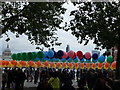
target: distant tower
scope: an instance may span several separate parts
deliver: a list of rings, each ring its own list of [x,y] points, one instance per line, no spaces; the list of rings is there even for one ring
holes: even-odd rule
[[[67,45],[66,50],[66,52],[70,51],[70,47],[71,46]]]
[[[11,60],[12,59],[11,56],[12,54],[8,44],[7,43],[7,47],[2,53],[2,59],[7,60]]]

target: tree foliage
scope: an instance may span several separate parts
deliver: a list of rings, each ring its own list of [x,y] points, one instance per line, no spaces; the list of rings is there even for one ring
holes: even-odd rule
[[[57,41],[58,37],[55,36],[58,28],[61,28],[60,25],[63,19],[64,18],[60,15],[63,14],[64,14],[65,10],[62,6],[64,4],[60,2],[59,3],[57,2],[2,2],[1,5],[2,5],[1,16],[2,24],[3,26],[2,33],[6,33],[9,30],[14,33],[18,32],[17,33],[16,36],[18,37],[20,35],[24,33],[25,34],[28,36],[28,40],[32,41],[31,42],[31,43],[39,45],[43,44],[45,47],[49,47],[51,45],[60,45],[59,41],[58,43]]]
[[[120,36],[120,10],[118,10],[120,7],[120,3],[118,2],[82,2],[78,3],[78,2],[72,4],[77,5],[78,5],[78,10],[75,10],[71,12],[70,16],[74,17],[73,18],[70,22],[69,28],[65,30],[71,30],[73,35],[76,37],[81,44],[83,41],[87,41],[84,43],[86,44],[91,40],[93,39],[95,44],[97,44],[97,46],[102,46],[102,48],[110,48],[118,44],[118,39]]]

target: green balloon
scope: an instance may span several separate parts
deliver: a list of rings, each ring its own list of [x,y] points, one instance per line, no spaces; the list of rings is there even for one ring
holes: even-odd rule
[[[24,62],[27,58],[27,53],[23,52],[25,53],[21,53],[22,59]]]
[[[63,61],[62,59],[62,62],[66,62],[65,58]]]
[[[99,64],[100,63],[101,63],[105,62],[98,59]]]
[[[37,54],[37,56],[40,60],[41,59],[44,57],[44,53],[41,51],[40,50]]]
[[[28,60],[33,60],[34,56],[35,55],[31,52],[28,52]]]
[[[16,54],[12,54],[12,56],[11,56],[13,60],[17,60],[17,55]]]
[[[22,56],[21,53],[17,53],[17,60],[22,60]]]
[[[113,60],[112,56],[108,56],[106,61],[109,63],[111,63]]]
[[[72,59],[71,59],[69,60],[68,61],[68,62],[72,62]]]
[[[32,51],[33,55],[33,58],[36,58],[37,57],[37,53],[33,52]]]
[[[76,63],[79,61],[77,60],[72,60]]]
[[[45,59],[41,59],[42,63],[43,62],[47,61]]]

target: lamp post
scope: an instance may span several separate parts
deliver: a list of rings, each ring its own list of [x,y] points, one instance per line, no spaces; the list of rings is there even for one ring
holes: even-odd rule
[[[120,33],[119,29],[120,31],[120,26],[118,26],[118,45],[117,50],[118,50],[117,54],[116,65],[116,79],[120,79],[120,56],[119,58],[120,51]],[[120,13],[120,5],[118,8],[118,19],[120,19],[119,15]]]

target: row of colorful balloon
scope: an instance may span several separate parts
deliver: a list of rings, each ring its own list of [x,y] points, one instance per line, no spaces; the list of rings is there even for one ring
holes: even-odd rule
[[[111,63],[112,64],[105,62],[107,63],[79,63],[81,64],[77,63],[72,63],[60,62],[62,63],[58,62],[57,63],[53,62],[49,62],[47,61],[43,62],[37,61],[38,62],[31,61],[25,62],[27,61],[17,61],[13,60],[9,61],[0,60],[0,67],[13,67],[11,68],[15,67],[13,66],[21,68],[22,67],[30,67],[30,66],[35,68],[40,67],[55,68],[71,68],[72,69],[73,68],[78,69],[79,68],[84,69],[85,68],[90,69],[90,68],[94,69],[99,68],[97,69],[102,69],[102,68],[106,69],[110,68],[111,69],[116,69],[116,62],[115,61]]]
[[[76,63],[80,61],[81,62],[85,62],[90,63],[91,61],[95,63],[98,62],[102,63],[106,61],[106,62],[110,63],[114,61],[113,60],[112,56],[108,56],[106,59],[106,56],[102,55],[100,57],[97,53],[93,53],[92,56],[90,52],[86,52],[84,55],[82,51],[79,51],[75,52],[71,50],[69,52],[65,52],[61,50],[57,51],[59,52],[52,51],[54,50],[50,50],[48,51],[42,51],[36,52],[32,52],[24,53],[26,52],[22,53],[12,54],[12,58],[13,60],[17,60],[20,61],[18,60],[28,61],[32,60],[33,61],[39,61],[46,62],[44,61],[55,62],[61,62],[59,61],[64,62],[76,62]]]

